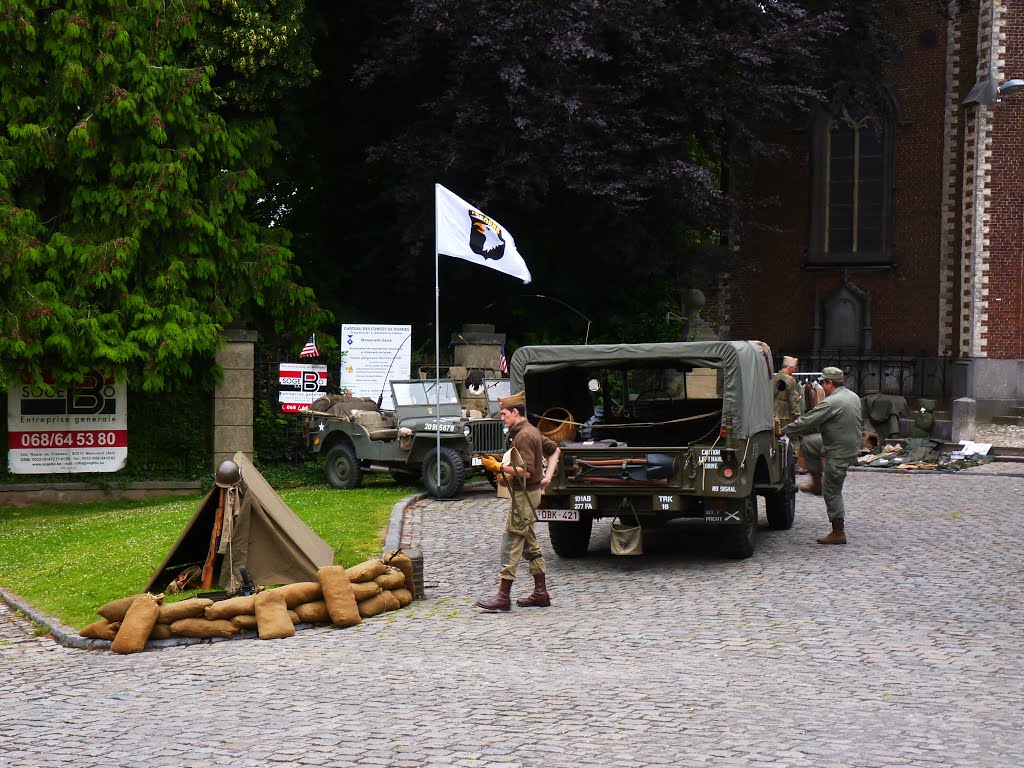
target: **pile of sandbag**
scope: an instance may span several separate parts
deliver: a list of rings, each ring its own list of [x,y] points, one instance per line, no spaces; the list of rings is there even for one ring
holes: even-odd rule
[[[143,650],[147,641],[180,637],[191,638],[217,638],[230,637],[246,630],[256,630],[260,639],[277,639],[293,636],[298,623],[323,624],[332,623],[340,627],[356,626],[363,619],[408,605],[415,597],[412,562],[408,555],[397,549],[381,558],[374,558],[347,569],[341,566],[329,566],[318,569],[318,581],[295,583],[260,591],[256,595],[234,597],[218,601],[197,597],[170,603],[163,603],[163,595],[142,594],[111,601],[96,611],[102,618],[80,630],[80,636],[112,641],[110,649],[117,653],[135,653]]]

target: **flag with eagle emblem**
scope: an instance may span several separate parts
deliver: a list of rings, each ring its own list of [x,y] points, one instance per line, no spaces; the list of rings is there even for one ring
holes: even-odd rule
[[[435,184],[437,253],[473,262],[521,279],[525,285],[533,279],[527,266],[517,249],[512,235],[497,222],[441,185]]]

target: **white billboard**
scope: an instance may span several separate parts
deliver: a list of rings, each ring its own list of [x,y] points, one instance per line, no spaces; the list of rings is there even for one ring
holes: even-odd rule
[[[94,371],[76,387],[65,389],[54,389],[49,392],[39,383],[26,384],[12,388],[8,393],[8,463],[11,474],[114,472],[125,467],[127,455],[127,385],[125,381],[117,382]]]
[[[321,364],[279,363],[279,399],[282,413],[297,412],[306,408],[326,393],[328,380],[327,365]]]
[[[388,382],[393,379],[410,379],[412,328],[408,325],[387,325],[343,324],[341,334],[341,349],[343,353],[340,374],[340,387],[349,389],[353,395],[375,400],[383,394],[381,408],[393,409]]]

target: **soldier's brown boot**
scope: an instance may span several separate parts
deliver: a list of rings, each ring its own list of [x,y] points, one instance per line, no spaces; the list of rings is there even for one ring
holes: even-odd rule
[[[511,607],[510,591],[512,586],[512,580],[505,579],[501,579],[498,592],[493,596],[489,598],[483,598],[477,601],[476,605],[488,611],[509,611]]]
[[[817,542],[821,544],[847,544],[847,538],[845,534],[845,523],[844,519],[832,520],[832,531],[825,536],[817,539]]]
[[[817,495],[822,495],[822,474],[819,472],[811,472],[809,473],[811,480],[809,484],[800,486],[801,491]]]
[[[545,574],[533,574],[534,582],[534,589],[533,593],[524,598],[517,599],[516,604],[522,607],[547,607],[551,605],[550,597],[546,588],[546,579]]]

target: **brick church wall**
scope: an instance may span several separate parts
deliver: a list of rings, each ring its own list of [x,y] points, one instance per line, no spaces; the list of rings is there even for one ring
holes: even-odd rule
[[[986,357],[998,359],[1023,358],[1024,352],[1021,331],[1024,326],[1024,296],[1022,292],[1024,266],[1024,89],[1008,93],[1001,103],[988,107],[991,130],[988,225],[987,284],[987,315],[983,335]],[[1020,2],[1003,2],[997,16],[999,31],[996,65],[1001,80],[1024,77],[1024,8]]]
[[[893,249],[896,266],[891,269],[850,268],[846,275],[854,285],[871,293],[873,352],[936,355],[939,345],[940,252],[943,238],[944,132],[946,127],[947,21],[935,8],[906,4],[895,25],[904,51],[891,68],[887,79],[903,119],[895,134]],[[808,269],[805,264],[810,222],[809,115],[778,135],[790,150],[785,160],[760,162],[753,170],[753,191],[760,198],[776,195],[779,201],[758,216],[773,227],[768,232],[751,225],[742,234],[741,260],[728,299],[732,338],[762,338],[778,353],[811,349],[815,291],[823,298],[842,284],[843,270],[836,268]]]

